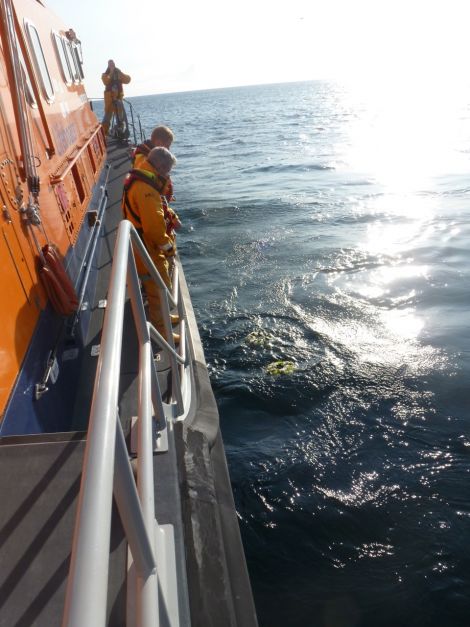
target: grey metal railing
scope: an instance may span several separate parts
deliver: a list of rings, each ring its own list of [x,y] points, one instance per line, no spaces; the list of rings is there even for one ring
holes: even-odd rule
[[[135,109],[130,101],[126,99],[121,100],[123,120],[121,120],[117,114],[117,110],[113,111],[110,124],[109,134],[115,138],[124,140],[131,139],[135,145],[139,144],[145,140],[146,133],[141,121],[140,115]],[[99,111],[96,113],[104,113],[104,98],[90,98],[89,102],[92,109],[95,110],[95,102],[99,103]],[[103,111],[101,112],[102,107]]]
[[[166,418],[152,352],[151,337],[169,354],[173,376],[174,403],[177,415],[184,411],[181,389],[180,369],[186,362],[184,342],[185,331],[177,272],[173,276],[173,291],[168,291],[132,224],[123,220],[119,226],[114,252],[107,304],[91,409],[71,558],[62,627],[105,627],[106,618],[113,484],[116,501],[137,574],[136,627],[159,627],[157,560],[155,530],[158,526],[155,516],[153,462],[153,413],[160,425],[166,425]],[[134,479],[118,412],[118,402],[126,286],[130,298],[139,344],[139,386],[137,472],[137,487]],[[146,319],[133,250],[139,254],[152,278],[160,285],[164,304],[163,313],[168,343]],[[181,335],[179,353],[173,344],[169,304],[179,310]]]
[[[133,135],[133,139],[135,144],[142,143],[145,139],[145,131],[141,124],[141,120],[139,115],[134,109],[130,101],[124,99],[123,101],[126,113],[128,129]]]

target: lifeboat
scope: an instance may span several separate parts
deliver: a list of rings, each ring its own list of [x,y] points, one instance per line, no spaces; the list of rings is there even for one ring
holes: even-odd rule
[[[57,367],[57,346],[51,339],[60,335],[64,322],[51,315],[45,286],[39,275],[38,261],[41,249],[47,244],[55,246],[74,287],[79,293],[84,280],[87,248],[100,208],[104,204],[106,149],[101,127],[88,102],[84,88],[81,46],[73,31],[68,30],[38,2],[2,2],[0,85],[1,102],[0,131],[0,193],[2,205],[2,236],[0,242],[0,257],[2,296],[2,323],[0,327],[0,415],[2,419],[1,433],[41,432],[45,427],[40,405],[26,407],[24,401],[31,389],[38,396],[54,378]],[[41,363],[44,342],[49,345],[51,363]],[[57,394],[52,394],[55,407],[58,401]]]
[[[174,265],[171,291],[166,288],[131,223],[122,219],[120,204],[124,176],[129,168],[130,142],[118,132],[107,140],[85,93],[83,53],[78,33],[63,24],[40,0],[0,0],[0,194],[1,200],[0,275],[1,298],[0,355],[0,624],[42,627],[61,624],[68,627],[133,625],[146,627],[203,625],[256,627],[257,621],[219,425],[219,418],[183,268],[178,257]],[[162,292],[167,337],[173,338],[171,320],[176,318],[180,343],[167,342],[148,321],[135,264],[137,254]]]

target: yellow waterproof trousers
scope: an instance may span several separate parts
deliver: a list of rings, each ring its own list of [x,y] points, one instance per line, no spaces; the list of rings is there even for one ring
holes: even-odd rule
[[[109,128],[113,114],[117,115],[118,123],[122,123],[124,119],[123,106],[122,99],[118,98],[113,98],[111,92],[105,92],[104,97],[104,118],[103,116],[102,124],[105,135],[107,135],[109,131]]]
[[[162,299],[160,289],[147,272],[142,273],[140,268],[138,267],[139,274],[141,279],[143,288],[147,297],[148,303],[148,312],[149,320],[156,329],[165,339],[169,339],[165,331],[162,310],[165,301]],[[171,281],[169,273],[169,265],[167,259],[163,254],[152,259],[158,271],[166,286],[171,290]]]

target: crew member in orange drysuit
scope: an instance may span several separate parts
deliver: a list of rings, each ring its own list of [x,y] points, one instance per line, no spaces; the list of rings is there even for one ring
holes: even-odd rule
[[[131,170],[124,182],[124,189],[122,206],[124,217],[133,223],[144,243],[149,254],[166,286],[171,290],[171,283],[168,261],[174,257],[176,250],[174,239],[174,234],[170,227],[166,201],[164,194],[168,183],[170,171],[176,160],[170,151],[162,147],[158,147],[151,150],[146,160],[141,163],[140,168]],[[148,301],[150,323],[166,338],[160,303],[160,292],[158,286],[150,278],[147,270],[136,254],[137,267]],[[175,342],[179,342],[179,336],[172,334]]]
[[[104,97],[104,107],[105,111],[102,123],[103,128],[106,135],[108,134],[110,123],[113,113],[117,116],[119,125],[124,127],[125,118],[122,100],[124,96],[123,88],[123,84],[127,84],[131,81],[131,77],[120,71],[115,65],[114,60],[109,60],[106,71],[102,74],[101,78],[105,86]]]

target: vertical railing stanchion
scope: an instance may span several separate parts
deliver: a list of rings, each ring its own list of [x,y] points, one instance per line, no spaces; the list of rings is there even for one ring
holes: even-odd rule
[[[128,273],[128,288],[135,322],[140,343],[146,342],[150,337],[140,290],[138,275],[131,244],[130,251]],[[154,363],[152,362],[151,372],[152,392],[152,400],[155,414],[161,425],[166,423],[159,383]]]
[[[139,394],[137,480],[138,491],[146,529],[155,550],[155,531],[156,527],[154,495],[153,447],[152,410],[152,403],[150,370],[153,359],[150,340],[140,345],[139,356]],[[158,587],[157,571],[147,578],[137,575],[137,627],[154,627],[159,624]]]
[[[184,412],[183,401],[181,391],[181,384],[178,369],[179,357],[176,352],[174,343],[172,337],[172,330],[169,312],[171,302],[172,306],[176,306],[177,302],[168,290],[166,286],[154,265],[145,247],[136,231],[133,228],[131,232],[133,242],[137,250],[140,257],[149,271],[151,277],[159,287],[163,304],[162,312],[164,321],[165,328],[169,341],[165,342],[171,366],[172,374],[172,382],[173,392],[176,404],[177,413],[180,414]],[[174,294],[178,294],[177,287]]]
[[[164,311],[163,319],[164,318],[165,329],[169,338],[169,344],[172,349],[169,353],[172,377],[172,397],[175,399],[178,413],[182,413],[183,409],[183,403],[177,358],[169,312],[169,307],[168,292],[163,290],[163,295]]]

